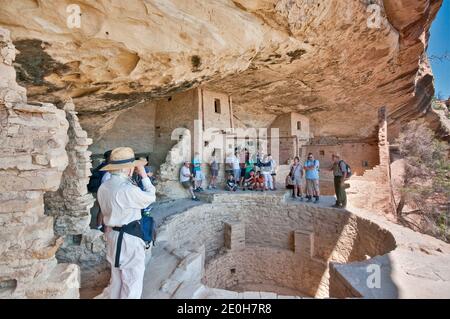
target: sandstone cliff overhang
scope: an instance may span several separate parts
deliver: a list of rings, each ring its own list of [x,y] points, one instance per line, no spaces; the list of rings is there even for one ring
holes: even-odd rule
[[[246,126],[267,127],[277,114],[294,111],[310,116],[315,135],[328,135],[366,137],[374,133],[377,109],[386,104],[392,121],[396,123],[422,115],[429,107],[434,92],[430,70],[423,68],[429,28],[441,4],[442,0],[388,0],[380,1],[300,0],[211,1],[193,0],[78,1],[81,16],[79,28],[69,28],[67,22],[76,11],[70,11],[70,1],[1,1],[0,25],[11,29],[13,39],[19,51],[15,65],[22,85],[26,86],[31,99],[57,103],[69,96],[73,98],[82,122],[99,115],[103,119],[85,127],[94,138],[110,127],[120,111],[147,100],[163,97],[206,83],[212,87],[219,87],[234,96],[236,115]]]

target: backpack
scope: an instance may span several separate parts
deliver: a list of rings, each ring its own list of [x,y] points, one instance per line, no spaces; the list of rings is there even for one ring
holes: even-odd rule
[[[143,239],[146,245],[146,248],[149,248],[149,244],[153,241],[153,245],[155,244],[156,234],[155,222],[151,214],[153,208],[151,203],[148,207],[141,210],[141,218],[142,216],[140,223],[143,236],[142,240]],[[142,190],[143,190],[143,186],[141,181],[139,182],[138,183],[138,187]]]
[[[142,212],[141,227],[143,235],[143,238],[144,242],[148,245],[152,240],[154,244],[154,241],[156,236],[155,225],[153,217],[145,213],[147,212]]]
[[[100,169],[104,167],[107,164],[103,163],[102,163],[92,171],[92,174],[89,180],[89,182],[87,186],[89,192],[94,193],[96,193],[98,190],[101,184],[101,181],[103,177],[106,172],[104,171],[100,171]]]
[[[346,166],[347,178],[350,178],[352,176],[352,172],[351,168],[345,161],[341,160],[339,163],[339,168],[342,162],[346,165],[344,166]]]

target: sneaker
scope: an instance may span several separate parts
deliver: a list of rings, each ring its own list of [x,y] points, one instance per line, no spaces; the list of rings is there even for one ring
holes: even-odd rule
[[[320,199],[319,201],[319,197],[316,197],[314,203],[319,203]]]
[[[207,189],[210,190],[212,189],[212,186],[208,186]]]
[[[335,208],[341,208],[342,206],[338,204],[334,204],[336,205],[333,205],[330,207]]]
[[[308,202],[312,202],[312,198],[308,198],[307,201]]]
[[[192,200],[195,201],[199,201],[198,197],[193,197]]]
[[[304,200],[304,199],[301,195],[301,197],[299,197],[299,199],[302,203]]]
[[[211,187],[214,189],[217,189],[217,187],[215,186]]]

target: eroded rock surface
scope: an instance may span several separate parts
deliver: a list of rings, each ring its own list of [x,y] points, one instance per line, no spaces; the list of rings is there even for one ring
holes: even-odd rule
[[[55,253],[62,243],[62,239],[54,234],[52,217],[44,215],[44,192],[58,190],[62,174],[68,163],[66,151],[68,122],[63,111],[48,103],[36,104],[27,104],[26,90],[16,84],[16,74],[12,64],[15,57],[15,50],[7,30],[0,28],[0,142],[2,146],[0,153],[0,225],[1,229],[0,242],[0,298],[77,298],[79,294],[79,268],[72,264],[57,264]]]
[[[57,262],[78,264],[81,269],[81,288],[83,293],[82,297],[90,296],[92,292],[96,292],[106,286],[109,279],[109,265],[106,260],[106,249],[105,241],[100,230],[90,229],[91,215],[90,210],[94,204],[94,196],[88,192],[87,185],[89,181],[91,164],[90,153],[87,149],[92,142],[80,125],[73,102],[69,100],[64,104],[64,110],[69,123],[68,138],[66,149],[69,159],[67,167],[64,171],[59,189],[55,192],[49,192],[45,194],[45,213],[55,218],[54,228],[56,233],[65,240],[56,253]]]
[[[424,55],[429,27],[443,1],[437,0],[388,0],[380,1],[296,0],[212,1],[194,0],[187,2],[182,0],[78,1],[81,12],[80,28],[68,28],[67,20],[73,21],[73,11],[66,11],[71,1],[3,1],[0,16],[0,25],[8,26],[20,51],[16,66],[22,83],[26,85],[33,98],[56,102],[68,96],[72,97],[89,134],[96,139],[111,127],[120,112],[145,100],[168,96],[204,83],[233,94],[237,118],[245,125],[267,127],[277,114],[294,111],[310,116],[315,135],[357,136],[361,138],[375,133],[377,108],[386,104],[390,120],[401,126],[401,121],[422,115],[428,107],[433,94],[432,77],[427,67]]]

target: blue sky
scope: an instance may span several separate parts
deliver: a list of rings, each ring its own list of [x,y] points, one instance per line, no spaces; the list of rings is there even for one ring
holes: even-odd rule
[[[428,53],[429,56],[442,56],[447,52],[450,59],[450,1],[450,0],[444,0],[443,5],[440,10],[436,19],[433,23],[431,30],[431,36],[429,44]],[[440,92],[444,98],[450,98],[450,60],[447,60],[442,62],[438,60],[432,60],[431,62],[433,71],[435,78],[436,95]]]

